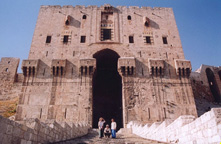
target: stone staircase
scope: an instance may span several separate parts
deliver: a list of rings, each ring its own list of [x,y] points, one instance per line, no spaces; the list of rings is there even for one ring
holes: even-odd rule
[[[157,141],[145,139],[129,133],[124,131],[119,133],[118,131],[117,136],[117,138],[116,139],[108,138],[99,138],[98,135],[98,130],[96,129],[90,129],[88,134],[84,136],[78,138],[62,141],[55,143],[58,144],[158,144],[163,143]]]
[[[159,141],[170,143],[189,144],[217,144],[221,142],[221,108],[212,108],[211,111],[207,112],[201,116],[197,118],[193,116],[189,115],[183,115],[178,118],[175,120],[166,119],[165,121],[161,122],[156,122],[152,124],[144,124],[140,122],[136,121],[132,121],[127,124],[127,127],[132,133],[144,138]]]

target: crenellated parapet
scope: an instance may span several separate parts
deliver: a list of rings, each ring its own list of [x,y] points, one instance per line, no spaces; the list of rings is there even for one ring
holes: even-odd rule
[[[148,59],[149,66],[149,70],[151,75],[157,75],[155,76],[161,75],[159,76],[164,75],[164,68],[165,70],[164,64],[164,60],[160,59]]]
[[[51,74],[54,76],[60,76],[65,75],[66,66],[67,60],[65,59],[66,60],[58,59],[54,59],[52,60],[51,69]]]
[[[22,67],[23,75],[26,76],[36,76],[37,74],[38,69],[39,65],[39,59],[35,60],[23,60],[22,63]]]
[[[192,70],[191,63],[191,62],[187,60],[182,60],[177,59],[173,60],[175,61],[175,66],[177,75],[182,76],[190,76],[191,70]]]
[[[130,76],[128,75],[134,76],[136,73],[135,68],[136,70],[136,61],[134,57],[121,57],[123,58],[119,58],[118,61],[118,70],[121,75],[126,76]]]
[[[92,58],[87,58],[89,59],[80,59],[80,66],[79,71],[82,76],[85,75],[83,76],[92,75],[94,73],[96,66],[96,59]]]

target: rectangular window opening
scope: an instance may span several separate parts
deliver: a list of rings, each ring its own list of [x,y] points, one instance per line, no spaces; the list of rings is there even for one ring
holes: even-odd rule
[[[31,74],[31,67],[29,67],[29,77]]]
[[[51,43],[51,40],[52,36],[47,36],[46,41],[46,43]]]
[[[103,29],[103,40],[111,40],[111,29]]]
[[[67,117],[67,108],[65,108],[65,113],[64,116],[66,120]]]
[[[27,67],[23,67],[23,72],[24,76],[27,76]]]
[[[33,67],[33,71],[32,72],[34,77],[35,73],[35,67]]]
[[[150,36],[146,36],[146,43],[151,44],[151,40]]]
[[[63,75],[63,67],[59,68],[61,69],[61,75]]]
[[[85,43],[86,41],[86,36],[81,36],[81,40],[80,41],[81,43]]]
[[[122,75],[125,75],[125,67],[123,66],[122,65],[121,70]]]
[[[82,65],[81,67],[81,75],[83,75],[83,69],[84,69]]]
[[[40,120],[42,117],[42,107],[40,110]]]
[[[67,35],[65,35],[63,39],[63,43],[68,43],[68,40],[69,36]]]
[[[152,75],[154,75],[154,67],[151,68]]]
[[[152,118],[151,117],[150,112],[150,108],[148,108],[148,119]]]
[[[134,43],[134,40],[133,36],[129,36],[129,43]]]
[[[164,44],[168,44],[167,39],[167,37],[162,37],[163,43]]]

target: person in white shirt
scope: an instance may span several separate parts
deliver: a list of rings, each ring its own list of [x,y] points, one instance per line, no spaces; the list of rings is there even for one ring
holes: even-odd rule
[[[104,133],[105,137],[106,137],[110,138],[111,130],[109,127],[109,125],[107,123],[105,130],[104,128]]]
[[[99,138],[102,138],[103,136],[103,128],[105,121],[102,117],[100,118],[99,119],[98,125],[99,131]]]
[[[112,138],[116,138],[116,131],[117,125],[113,118],[110,120],[112,121],[111,124],[111,130]]]

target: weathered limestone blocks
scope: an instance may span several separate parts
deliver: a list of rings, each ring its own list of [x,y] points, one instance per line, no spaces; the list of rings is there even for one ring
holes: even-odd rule
[[[182,76],[190,76],[191,70],[192,70],[191,63],[190,61],[186,60],[175,59],[174,62],[175,60],[175,66],[177,75]]]
[[[83,125],[81,124],[73,127],[74,124],[70,125],[66,123],[59,123],[53,120],[49,120],[44,123],[39,121],[38,119],[29,119],[25,121],[19,121],[19,123],[2,117],[1,115],[0,118],[0,143],[5,144],[15,144],[13,143],[20,144],[33,144],[44,143],[61,141],[85,135],[88,133],[89,126],[85,124]]]
[[[1,57],[0,66],[0,83],[5,82],[3,81],[7,81],[14,82],[16,77],[17,71],[17,70],[19,63],[20,59],[19,58],[15,58],[3,57],[2,59]]]
[[[160,59],[148,59],[149,65],[149,70],[151,75],[157,75],[155,76],[160,75],[164,75],[164,60]]]
[[[26,76],[36,76],[37,74],[38,69],[39,65],[39,60],[23,60],[22,63],[22,67],[23,75]]]
[[[92,6],[88,7],[82,6],[42,6],[40,10],[32,43],[29,55],[29,60],[24,61],[24,67],[28,67],[26,73],[31,75],[36,74],[36,77],[25,77],[22,82],[20,100],[17,109],[17,113],[16,120],[24,120],[30,118],[38,118],[43,121],[47,119],[56,119],[57,121],[76,122],[86,121],[89,125],[98,120],[95,113],[100,113],[100,109],[92,107],[97,104],[95,99],[101,95],[107,95],[104,102],[100,106],[105,107],[113,103],[107,99],[110,99],[119,103],[115,108],[123,110],[116,113],[118,121],[122,123],[120,127],[125,126],[130,120],[141,120],[144,122],[161,122],[167,118],[176,118],[184,114],[195,114],[195,107],[191,87],[187,79],[180,79],[176,74],[174,65],[174,59],[184,59],[182,47],[173,12],[171,8],[157,8],[121,7],[115,8],[110,5],[105,5],[100,7]],[[113,74],[112,70],[117,73],[113,77],[106,74],[106,70]],[[103,81],[98,78],[104,74],[108,81]],[[95,68],[105,70],[100,73],[94,73]],[[164,76],[150,76],[150,73]],[[71,134],[63,132],[66,138]],[[117,86],[112,90],[104,90],[112,87]],[[103,90],[103,92],[96,92],[96,85],[98,90]],[[65,123],[62,127],[69,128]],[[109,117],[107,112],[103,117]],[[106,69],[106,66],[110,66],[110,68]],[[21,81],[22,77],[17,77]],[[96,127],[95,122],[92,126]],[[119,75],[116,70],[121,74]]]
[[[216,107],[219,106],[220,108],[220,103],[218,106],[217,104],[221,102],[221,67],[212,66],[206,65],[201,65],[201,67],[194,72],[192,72],[190,77],[192,85],[193,91],[194,96],[196,100],[196,105],[198,106],[199,112],[198,110],[198,115],[202,115],[205,111],[208,111],[208,108]]]
[[[150,127],[149,124],[143,126],[137,122],[131,122],[127,124],[127,128],[132,129],[132,133],[133,133],[144,138],[150,139],[167,142],[174,143],[178,143],[185,144],[194,143],[198,144],[219,143],[221,140],[221,108],[213,108],[212,110],[206,113],[200,117],[195,119],[195,117],[193,116],[184,115],[179,117],[179,118],[172,122],[172,120],[165,120],[164,122],[160,123],[153,123]]]
[[[22,87],[15,87],[14,85],[18,79],[17,70],[19,63],[20,60],[18,58],[14,58],[2,57],[0,63],[0,100],[6,100],[14,98],[18,96],[19,90]]]
[[[123,76],[134,75],[136,74],[136,59],[133,57],[121,57],[123,58],[119,58],[118,61],[118,70]]]
[[[92,75],[94,73],[96,66],[96,59],[92,58],[89,58],[85,59],[80,59],[80,70],[79,68],[80,73],[83,77],[84,74],[85,76],[88,75]]]

